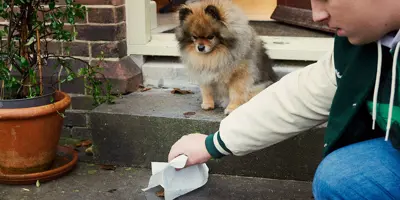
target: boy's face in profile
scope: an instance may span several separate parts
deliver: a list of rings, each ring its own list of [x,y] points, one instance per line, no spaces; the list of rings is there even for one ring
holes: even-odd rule
[[[391,7],[391,0],[311,0],[314,21],[322,21],[327,23],[329,27],[337,29],[337,34],[340,36],[344,36],[348,37],[350,42],[354,44],[360,44],[372,42],[378,40],[386,34],[391,31],[399,29],[398,24],[394,23],[393,9],[400,13],[399,3]]]

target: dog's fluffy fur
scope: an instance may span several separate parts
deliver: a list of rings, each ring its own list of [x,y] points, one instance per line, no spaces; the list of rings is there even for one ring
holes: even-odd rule
[[[241,9],[228,0],[205,0],[198,2],[190,3],[181,7],[178,12],[180,24],[176,29],[175,36],[179,43],[182,63],[186,66],[191,77],[198,81],[201,90],[202,98],[202,102],[201,107],[206,110],[213,109],[218,99],[225,110],[225,114],[228,114],[277,80],[277,76],[273,70],[271,60],[267,54],[264,45],[253,28],[249,26],[247,18]]]

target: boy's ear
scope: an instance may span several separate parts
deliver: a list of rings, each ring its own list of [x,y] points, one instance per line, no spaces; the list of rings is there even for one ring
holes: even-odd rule
[[[219,11],[217,7],[213,5],[210,5],[206,7],[204,11],[205,11],[205,13],[211,16],[215,19],[219,21],[222,19]]]
[[[179,9],[179,19],[181,22],[185,20],[187,17],[188,16],[193,13],[192,10],[186,7],[183,7]]]

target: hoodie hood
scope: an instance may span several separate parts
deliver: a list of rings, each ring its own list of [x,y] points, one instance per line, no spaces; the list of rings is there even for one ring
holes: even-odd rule
[[[372,129],[375,129],[375,125],[377,112],[376,112],[378,92],[379,92],[379,87],[381,74],[382,60],[382,45],[388,47],[393,56],[392,73],[392,79],[391,86],[390,99],[388,115],[386,130],[385,141],[387,141],[389,137],[389,134],[391,126],[393,107],[394,97],[396,89],[396,81],[398,58],[400,47],[400,30],[389,33],[377,42],[378,52],[377,71],[374,90],[373,99],[373,111],[372,116],[373,122]]]
[[[390,33],[386,35],[380,40],[381,44],[391,49],[394,49],[396,45],[396,44],[400,42],[400,28],[399,30],[390,32]]]

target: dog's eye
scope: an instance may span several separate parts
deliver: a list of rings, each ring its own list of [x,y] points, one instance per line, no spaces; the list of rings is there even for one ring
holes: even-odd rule
[[[211,35],[206,38],[209,40],[210,40],[214,39],[214,35]]]
[[[196,36],[192,36],[193,39],[196,40],[199,38]]]

